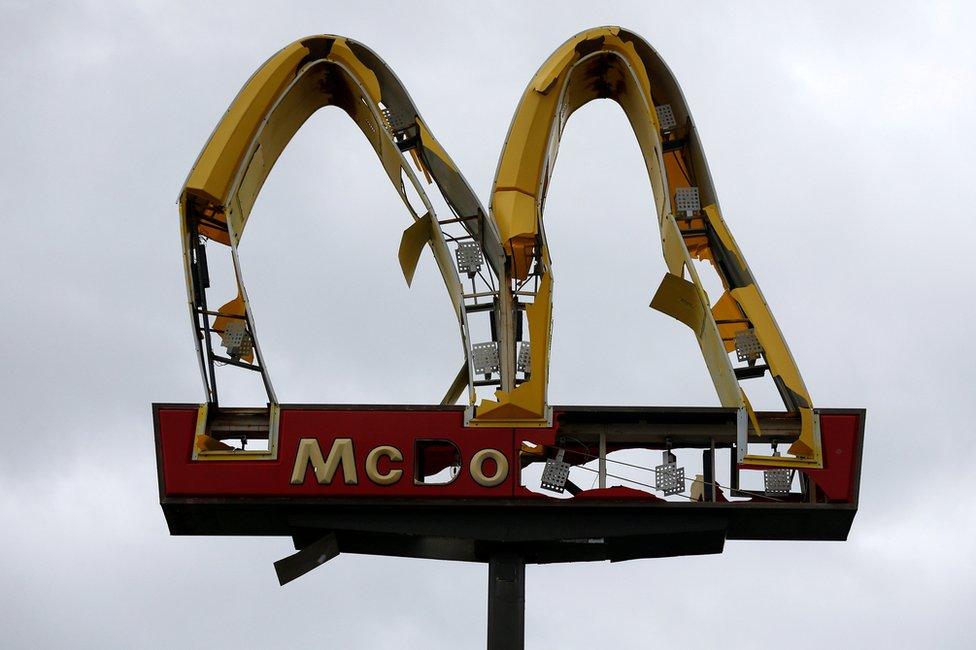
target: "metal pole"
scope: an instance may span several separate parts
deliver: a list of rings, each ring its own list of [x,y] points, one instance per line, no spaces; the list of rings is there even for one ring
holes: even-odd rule
[[[488,650],[524,650],[525,568],[524,558],[514,553],[500,553],[492,555],[489,561],[488,592],[488,617],[487,646]]]
[[[599,488],[606,488],[607,471],[606,462],[606,433],[601,433],[599,437],[599,453],[598,468]]]

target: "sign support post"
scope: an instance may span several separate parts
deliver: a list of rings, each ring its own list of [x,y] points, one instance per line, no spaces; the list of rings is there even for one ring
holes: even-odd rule
[[[525,576],[525,558],[509,551],[492,554],[489,560],[488,591],[487,650],[523,650],[524,646]]]

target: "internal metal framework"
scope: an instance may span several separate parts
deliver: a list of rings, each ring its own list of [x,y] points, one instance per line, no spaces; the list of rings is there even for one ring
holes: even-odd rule
[[[501,154],[491,195],[490,212],[486,212],[450,157],[434,137],[396,75],[375,53],[355,41],[337,36],[315,36],[295,42],[274,55],[247,82],[218,125],[190,173],[180,197],[188,301],[208,408],[201,411],[209,418],[218,411],[217,364],[260,373],[273,414],[278,403],[257,336],[252,307],[245,290],[238,249],[252,206],[278,156],[307,118],[322,106],[339,106],[354,120],[372,147],[414,221],[403,233],[398,258],[409,285],[424,247],[430,247],[450,297],[461,336],[464,363],[441,403],[454,404],[467,389],[467,427],[550,427],[553,420],[547,394],[552,323],[553,270],[543,223],[545,199],[564,127],[574,111],[594,99],[608,98],[621,105],[637,137],[650,179],[667,272],[650,305],[692,328],[722,405],[740,409],[739,461],[745,465],[818,468],[824,465],[817,416],[796,364],[742,253],[722,217],[701,144],[680,88],[660,56],[641,37],[615,26],[581,32],[556,50],[532,79],[520,100]],[[800,415],[800,431],[785,457],[749,453],[748,434],[763,434],[740,382],[764,376],[768,371],[788,411]],[[207,244],[229,246],[238,293],[214,311],[208,304]],[[693,261],[709,261],[726,291],[712,304]],[[452,214],[437,216],[424,188],[432,182],[442,194]],[[491,340],[472,340],[472,319],[480,319]],[[478,401],[477,387],[496,387],[494,398]],[[405,184],[412,186],[423,205],[411,205]]]

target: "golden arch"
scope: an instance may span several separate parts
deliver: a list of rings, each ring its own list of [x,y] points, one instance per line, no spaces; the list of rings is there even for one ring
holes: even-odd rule
[[[723,220],[699,139],[679,86],[661,58],[644,39],[618,27],[603,27],[582,32],[559,47],[532,78],[518,105],[502,151],[492,191],[490,210],[508,259],[501,290],[513,292],[531,282],[526,309],[533,362],[531,376],[517,386],[502,386],[494,401],[486,400],[477,407],[473,424],[545,425],[547,420],[547,389],[551,330],[553,274],[543,224],[545,199],[562,132],[571,113],[589,101],[605,97],[621,105],[639,142],[653,190],[665,261],[669,270],[651,305],[687,324],[695,334],[722,405],[740,408],[758,431],[758,424],[738,379],[764,371],[753,359],[747,368],[734,369],[728,353],[753,345],[748,357],[758,348],[788,410],[800,412],[802,430],[790,451],[795,458],[741,457],[742,462],[812,466],[821,465],[819,433],[810,397],[783,336],[741,252]],[[712,306],[691,260],[710,260],[724,285],[724,294]],[[509,371],[513,351],[509,346]]]
[[[272,56],[245,84],[214,131],[192,169],[179,197],[186,282],[201,374],[210,406],[219,404],[214,363],[223,363],[260,372],[271,406],[278,404],[256,335],[253,316],[244,283],[237,249],[256,199],[275,162],[302,124],[318,109],[330,105],[341,107],[354,121],[366,137],[414,220],[405,232],[400,250],[400,261],[409,285],[422,248],[429,244],[454,306],[465,351],[469,349],[465,295],[444,233],[422,184],[408,163],[408,155],[427,183],[435,183],[454,214],[444,222],[457,224],[487,254],[487,273],[495,278],[504,261],[497,235],[491,228],[480,203],[445,150],[434,137],[395,74],[375,53],[356,41],[326,34],[297,41]],[[208,240],[230,246],[239,295],[216,310],[209,309],[206,298],[208,279],[204,242]],[[423,205],[411,206],[403,182],[411,183]],[[218,334],[228,354],[216,353],[211,334]],[[472,373],[469,360],[459,377],[466,380]],[[474,402],[473,386],[468,401]]]

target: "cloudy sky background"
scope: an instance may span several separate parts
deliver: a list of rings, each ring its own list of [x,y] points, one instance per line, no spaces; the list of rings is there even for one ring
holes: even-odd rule
[[[539,64],[564,40],[590,25],[621,24],[649,39],[674,70],[696,119],[725,214],[784,330],[817,406],[868,408],[860,509],[848,543],[731,543],[717,556],[527,568],[527,645],[531,648],[653,647],[972,647],[969,619],[976,590],[976,510],[970,497],[976,351],[970,329],[976,317],[972,217],[976,115],[976,12],[966,3],[489,3],[276,3],[274,8],[236,3],[52,3],[0,0],[0,111],[7,134],[0,152],[0,305],[0,391],[4,415],[0,441],[0,647],[183,647],[478,648],[484,645],[486,568],[480,565],[345,555],[282,589],[270,563],[292,551],[288,539],[171,538],[158,505],[150,402],[198,402],[202,396],[186,314],[175,199],[190,167],[218,119],[251,72],[281,46],[313,32],[348,35],[372,47],[396,70],[426,119],[484,201],[516,101]],[[412,290],[405,287],[395,259],[401,230],[410,222],[364,139],[342,112],[328,108],[313,117],[286,151],[260,197],[241,252],[263,346],[282,402],[435,403],[455,374],[461,356],[447,298],[433,262],[425,256]],[[622,111],[607,101],[579,110],[567,128],[546,207],[558,285],[551,393],[553,403],[717,405],[700,353],[686,329],[645,306],[664,272],[646,177]],[[757,406],[776,406],[766,392]]]

